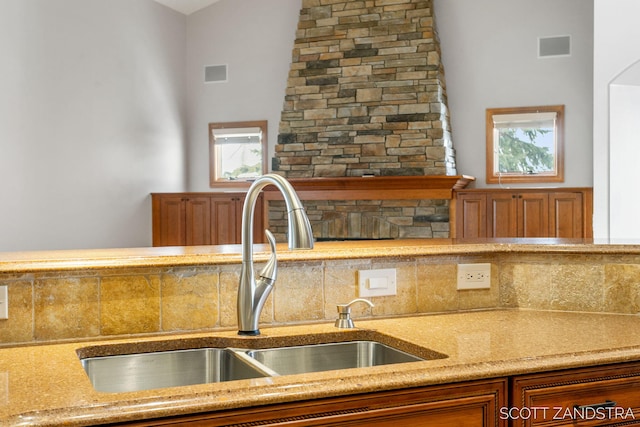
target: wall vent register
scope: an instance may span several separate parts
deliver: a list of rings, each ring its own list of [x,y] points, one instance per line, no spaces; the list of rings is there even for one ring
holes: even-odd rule
[[[222,82],[227,82],[228,80],[227,65],[208,65],[210,66],[205,66],[204,71],[204,79],[205,83]]]
[[[540,37],[538,39],[538,57],[543,58],[567,56],[571,56],[571,36],[567,35],[562,36]]]

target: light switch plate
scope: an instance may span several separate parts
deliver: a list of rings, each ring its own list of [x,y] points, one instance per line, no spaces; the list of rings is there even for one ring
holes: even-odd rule
[[[358,270],[358,277],[359,297],[368,297],[383,296],[396,295],[397,290],[396,281],[396,269],[378,269],[374,270]]]
[[[8,286],[4,285],[0,287],[0,319],[8,319]]]

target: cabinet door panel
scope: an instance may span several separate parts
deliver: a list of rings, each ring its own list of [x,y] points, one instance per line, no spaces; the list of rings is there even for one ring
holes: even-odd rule
[[[565,193],[559,192],[550,195],[550,233],[551,237],[564,238],[580,238],[585,237],[583,231],[583,198],[581,193]]]
[[[211,244],[217,245],[224,244],[232,244],[239,243],[238,234],[238,218],[240,215],[237,208],[237,197],[230,197],[228,198],[213,198],[211,204],[211,217],[212,221],[211,234]]]
[[[185,238],[184,240],[185,231],[184,206],[182,197],[163,197],[158,200],[159,207],[156,211],[158,227],[158,232],[154,240],[154,246],[168,246],[185,245]]]
[[[516,237],[518,232],[518,225],[517,210],[516,195],[509,193],[494,193],[488,195],[488,231],[488,237],[505,238],[512,237]]]
[[[210,209],[210,199],[206,197],[192,197],[185,199],[185,245],[207,245],[211,244],[210,235],[211,220]]]
[[[456,238],[482,238],[487,237],[487,208],[486,195],[477,193],[463,193],[458,195],[456,205]]]
[[[514,378],[512,388],[513,406],[517,408],[538,408],[533,414],[526,410],[521,417],[514,417],[511,424],[515,426],[597,426],[636,425],[640,424],[640,364],[636,363],[624,364],[520,376]]]
[[[517,237],[533,238],[536,237],[547,237],[549,228],[548,223],[549,212],[548,207],[548,195],[545,193],[525,193],[517,195],[518,227]]]

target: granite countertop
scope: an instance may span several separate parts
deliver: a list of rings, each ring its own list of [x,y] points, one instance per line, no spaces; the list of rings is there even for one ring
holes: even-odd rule
[[[0,349],[0,424],[8,426],[31,425],[56,425],[81,426],[169,416],[394,389],[488,378],[559,369],[640,360],[640,317],[631,315],[519,310],[491,310],[461,313],[441,314],[371,320],[356,319],[357,330],[338,330],[331,324],[311,324],[262,329],[261,337],[238,337],[234,331],[164,335],[160,336],[28,346]],[[199,347],[223,343],[253,348],[274,344],[313,343],[317,336],[324,340],[376,337],[389,343],[427,355],[433,351],[447,355],[446,358],[394,365],[265,378],[123,393],[102,393],[94,390],[79,361],[78,354],[89,355],[134,351]]]
[[[640,254],[640,245],[636,242],[621,243],[595,242],[590,239],[567,239],[541,238],[539,239],[474,239],[468,240],[446,239],[408,239],[371,241],[317,242],[313,250],[288,251],[286,244],[277,244],[279,261],[323,261],[328,260],[374,258],[382,256],[391,257],[441,255],[519,253],[545,254],[562,253],[587,254]],[[241,263],[241,245],[194,246],[67,250],[20,252],[0,252],[0,273],[10,273],[58,271],[85,269],[100,269],[140,267],[170,267],[210,264],[220,265]],[[255,260],[259,262],[268,258],[270,251],[266,244],[255,244],[254,249]]]

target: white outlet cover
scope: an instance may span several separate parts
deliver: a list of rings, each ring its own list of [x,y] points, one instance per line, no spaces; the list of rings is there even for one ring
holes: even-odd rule
[[[458,264],[457,273],[457,290],[476,289],[489,289],[491,285],[491,263],[476,263],[474,264]]]
[[[358,279],[359,297],[368,297],[383,296],[396,295],[397,291],[396,278],[396,269],[378,269],[374,270],[358,270]]]

